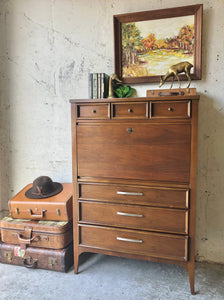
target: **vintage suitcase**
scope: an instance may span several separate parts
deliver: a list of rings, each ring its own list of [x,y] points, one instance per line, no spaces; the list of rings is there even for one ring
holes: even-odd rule
[[[14,219],[10,217],[5,217],[0,221],[1,235],[1,239],[4,243],[15,244],[20,244],[23,248],[31,246],[32,247],[39,247],[55,249],[60,249],[64,248],[73,241],[72,220],[68,222],[56,221],[43,221],[20,219]]]
[[[40,199],[30,199],[25,196],[25,192],[31,188],[32,184],[28,185],[23,189],[8,202],[9,210],[12,217],[13,218],[25,219],[40,220],[66,221],[72,220],[72,183],[62,183],[64,189],[59,193],[51,197]]]
[[[71,243],[65,248],[60,250],[56,250],[43,248],[30,247],[23,249],[18,245],[9,244],[0,242],[0,263],[6,263],[10,264],[23,266],[29,268],[35,269],[35,268],[51,270],[63,272],[67,272],[74,262],[73,257],[73,243]]]

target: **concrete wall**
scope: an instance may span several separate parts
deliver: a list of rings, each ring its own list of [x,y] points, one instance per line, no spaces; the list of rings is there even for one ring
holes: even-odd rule
[[[0,195],[0,212],[7,208],[7,201],[24,186],[40,175],[50,175],[55,181],[68,182],[72,180],[71,155],[70,112],[69,98],[88,98],[88,72],[100,72],[113,73],[114,56],[113,51],[113,15],[117,14],[203,3],[204,7],[203,28],[203,77],[201,81],[194,81],[191,86],[196,88],[201,95],[199,125],[197,232],[197,259],[224,263],[224,200],[224,140],[223,136],[224,120],[224,87],[223,83],[224,61],[224,41],[223,37],[224,21],[224,11],[223,0],[203,0],[199,1],[171,0],[91,0],[0,0],[0,116],[0,177],[1,182]],[[135,85],[139,96],[145,96],[147,89],[157,88],[158,84]]]

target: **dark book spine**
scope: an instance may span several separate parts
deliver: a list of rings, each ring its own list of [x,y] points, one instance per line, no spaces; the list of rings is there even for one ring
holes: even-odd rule
[[[93,75],[91,72],[89,75],[89,98],[92,99],[93,97]]]
[[[99,98],[98,97],[98,77],[97,73],[93,73],[93,94],[92,98],[95,99]]]
[[[98,98],[102,98],[101,95],[101,73],[97,73],[98,77]]]
[[[109,76],[108,75],[104,73],[104,87],[103,98],[107,98],[108,96],[109,81]]]

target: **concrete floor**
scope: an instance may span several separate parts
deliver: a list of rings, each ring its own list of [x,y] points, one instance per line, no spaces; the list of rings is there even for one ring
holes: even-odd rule
[[[178,300],[191,299],[202,300],[224,300],[224,265],[201,263],[196,263],[196,287],[197,295],[193,296],[190,293],[187,271],[181,267],[159,263],[93,254],[84,254],[80,259],[79,275],[74,275],[73,268],[67,273],[63,273],[44,270],[31,270],[23,267],[4,264],[0,264],[0,300],[59,300],[146,300],[169,300],[173,299]]]

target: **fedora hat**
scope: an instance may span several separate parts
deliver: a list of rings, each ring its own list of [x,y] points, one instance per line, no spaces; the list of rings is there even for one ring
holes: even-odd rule
[[[40,176],[33,181],[33,186],[25,192],[25,196],[32,199],[38,199],[47,198],[55,195],[59,193],[63,190],[63,187],[61,183],[53,182],[51,178],[47,176]]]

